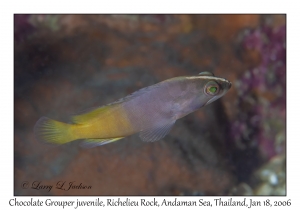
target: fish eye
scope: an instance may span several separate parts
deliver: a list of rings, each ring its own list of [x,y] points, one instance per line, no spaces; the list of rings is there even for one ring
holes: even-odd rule
[[[213,96],[218,94],[219,93],[219,89],[220,89],[218,84],[216,82],[212,81],[211,81],[207,83],[205,87],[205,90],[204,90],[206,94]]]

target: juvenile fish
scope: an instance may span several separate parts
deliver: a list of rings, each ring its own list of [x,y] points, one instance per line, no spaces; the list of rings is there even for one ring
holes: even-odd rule
[[[172,78],[139,90],[113,103],[104,106],[98,107],[72,117],[72,124],[69,124],[53,120],[46,117],[41,117],[35,125],[34,130],[36,139],[49,143],[62,144],[81,139],[83,142],[82,146],[87,147],[91,147],[98,146],[113,142],[136,133],[139,133],[140,138],[144,141],[150,142],[159,140],[166,136],[170,131],[176,120],[181,118],[194,111],[216,100],[224,95],[231,88],[231,82],[223,78],[215,77],[211,72],[203,72],[196,76],[185,76]]]

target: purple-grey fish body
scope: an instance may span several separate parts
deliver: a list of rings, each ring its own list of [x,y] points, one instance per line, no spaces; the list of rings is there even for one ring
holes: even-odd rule
[[[216,77],[211,73],[207,72],[203,72],[196,76],[180,77],[175,77],[137,91],[132,94],[113,103],[89,111],[73,117],[74,124],[66,124],[43,117],[38,121],[35,127],[35,133],[38,139],[48,142],[62,144],[78,139],[85,139],[83,146],[88,147],[98,146],[118,140],[138,132],[142,140],[147,141],[155,141],[163,138],[170,131],[176,120],[181,118],[214,101],[223,96],[231,88],[231,83],[227,80],[222,78]]]

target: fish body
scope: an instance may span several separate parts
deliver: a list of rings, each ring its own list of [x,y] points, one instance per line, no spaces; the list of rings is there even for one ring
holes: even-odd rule
[[[51,143],[61,144],[80,139],[84,139],[83,144],[84,147],[91,147],[98,146],[118,140],[136,133],[139,133],[140,138],[144,141],[155,141],[163,138],[169,132],[176,121],[177,120],[216,100],[224,95],[231,88],[231,83],[227,80],[222,78],[216,77],[211,73],[207,72],[203,72],[196,76],[180,77],[175,77],[145,88],[139,90],[128,96],[108,105],[91,109],[81,113],[72,117],[73,124],[69,124],[60,122],[43,117],[36,123],[34,130],[36,138],[39,140]]]

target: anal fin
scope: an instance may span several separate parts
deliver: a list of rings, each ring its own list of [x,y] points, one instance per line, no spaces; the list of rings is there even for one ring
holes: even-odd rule
[[[83,140],[83,141],[80,145],[81,147],[86,148],[92,148],[97,146],[101,146],[121,139],[125,137],[120,137],[118,138],[102,139],[87,139]]]

